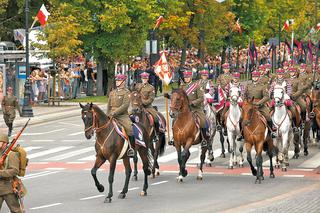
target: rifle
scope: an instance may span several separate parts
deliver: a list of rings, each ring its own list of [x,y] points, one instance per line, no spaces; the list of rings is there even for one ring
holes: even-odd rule
[[[11,142],[10,145],[8,145],[4,152],[2,154],[0,161],[0,167],[2,167],[3,166],[7,156],[8,156],[9,153],[13,148],[18,139],[27,126],[30,120],[30,118],[29,118],[25,125],[23,127],[18,133],[15,137]]]

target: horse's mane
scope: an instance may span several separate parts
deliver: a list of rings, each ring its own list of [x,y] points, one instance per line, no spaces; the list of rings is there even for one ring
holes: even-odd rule
[[[108,119],[108,118],[105,112],[101,110],[102,109],[95,104],[93,104],[92,107],[99,116],[99,118],[106,120]]]
[[[172,93],[175,93],[182,94],[185,99],[186,99],[188,104],[189,104],[189,99],[187,93],[181,88],[177,88],[179,89],[172,89]]]

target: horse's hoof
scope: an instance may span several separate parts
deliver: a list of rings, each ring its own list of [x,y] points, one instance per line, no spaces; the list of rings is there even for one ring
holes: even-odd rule
[[[228,168],[231,169],[233,169],[233,165],[230,166],[230,164]]]
[[[106,197],[104,201],[104,203],[111,203],[112,199],[108,197]]]
[[[282,171],[285,172],[287,171],[287,168],[282,168]]]
[[[252,173],[253,176],[257,176],[257,170],[253,170]]]
[[[275,176],[272,172],[269,177],[271,178],[275,178]]]
[[[156,173],[156,176],[160,176],[160,172],[158,170]]]
[[[220,157],[223,158],[225,158],[225,156],[226,158],[225,153],[221,153]]]
[[[155,179],[155,173],[152,173],[150,178],[153,179]]]
[[[183,177],[182,176],[178,176],[177,178],[177,182],[180,183],[184,182],[183,181]]]
[[[304,150],[304,156],[308,156],[309,153],[308,150]]]
[[[185,169],[182,174],[183,177],[186,177],[188,175],[188,171]]]
[[[299,154],[297,153],[296,152],[292,158],[293,159],[298,159],[299,158]]]
[[[264,176],[263,177],[262,175],[261,180],[264,180]]]
[[[124,193],[120,193],[118,196],[119,199],[124,199],[126,196],[126,194]]]
[[[145,191],[141,191],[140,194],[140,196],[147,196],[147,192]]]
[[[211,163],[207,163],[206,166],[208,167],[212,167],[212,164]]]
[[[238,163],[237,162],[233,162],[233,164],[235,167]]]
[[[135,174],[132,178],[133,181],[137,181],[138,179],[138,178]]]
[[[203,180],[203,177],[201,176],[197,176],[197,180]]]
[[[214,161],[214,157],[212,153],[210,153],[207,158],[209,161],[213,162]]]
[[[97,186],[97,188],[100,193],[104,192],[104,186],[101,184]]]
[[[289,162],[287,162],[283,163],[287,166],[289,166]]]
[[[239,167],[242,168],[245,166],[243,164],[239,164]]]

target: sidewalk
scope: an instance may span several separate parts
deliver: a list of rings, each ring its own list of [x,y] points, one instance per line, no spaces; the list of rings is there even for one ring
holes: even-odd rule
[[[72,117],[81,116],[81,111],[80,107],[78,103],[67,102],[63,102],[61,106],[50,106],[46,105],[36,106],[32,108],[34,116],[30,119],[29,125],[33,125],[51,121],[54,121],[58,120]],[[14,122],[14,128],[18,127],[22,127],[27,121],[30,118],[24,117],[20,117],[17,111],[16,116],[16,118]],[[0,129],[7,128],[3,120],[3,114],[1,110],[0,112]],[[105,111],[107,106],[108,105],[104,103],[102,104],[96,104]]]

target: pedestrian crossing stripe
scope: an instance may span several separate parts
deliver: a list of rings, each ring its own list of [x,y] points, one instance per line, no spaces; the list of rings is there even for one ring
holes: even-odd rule
[[[28,158],[32,161],[29,162],[33,163],[37,162],[41,163],[45,161],[48,162],[57,162],[61,161],[68,160],[68,162],[90,162],[95,161],[96,157],[95,149],[93,146],[82,148],[84,147],[68,146],[61,146],[55,147],[48,149],[42,146],[30,146],[28,147],[24,147],[28,154]],[[313,169],[317,168],[320,164],[320,153],[318,153],[295,167],[302,169],[304,168]],[[177,154],[175,150],[171,147],[167,147],[165,155],[160,157],[158,160],[159,163],[168,163],[177,164]],[[201,148],[195,146],[190,148],[190,152],[191,154],[190,158],[187,162],[188,165],[195,165],[200,163],[200,154]],[[213,163],[217,166],[227,166],[229,159],[229,153],[224,160],[219,157],[221,153],[221,149],[214,149],[214,157],[218,160],[214,160]],[[263,160],[264,158],[263,167],[269,167],[270,162],[268,157],[264,153]],[[294,154],[294,152],[290,150],[288,153],[289,155],[289,163],[296,160],[290,160]],[[254,159],[254,157],[256,152],[253,149],[251,154]],[[246,162],[246,153],[243,154],[245,164]],[[275,156],[273,159],[273,163],[275,166]],[[210,162],[206,157],[206,163],[210,163]]]

